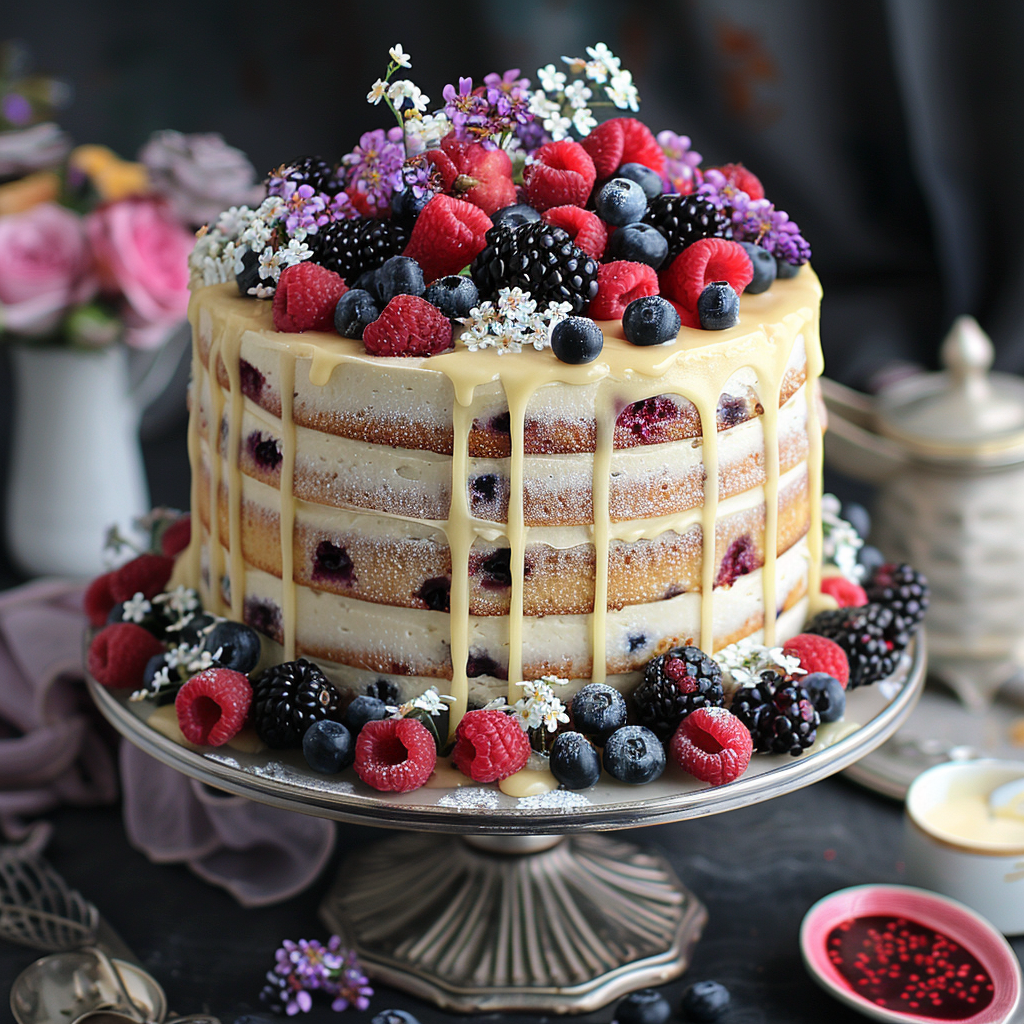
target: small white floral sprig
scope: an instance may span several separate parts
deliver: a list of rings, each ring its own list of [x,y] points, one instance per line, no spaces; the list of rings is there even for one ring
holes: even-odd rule
[[[204,640],[202,636],[196,644],[181,644],[170,647],[164,656],[164,665],[155,673],[149,686],[140,689],[130,694],[129,701],[138,702],[156,697],[166,690],[180,685],[185,681],[198,673],[215,666],[223,652],[219,646],[213,653],[203,648]]]
[[[145,515],[132,520],[131,526],[135,536],[124,535],[117,524],[110,526],[105,533],[102,554],[103,563],[108,569],[113,568],[122,563],[126,557],[131,558],[149,552],[159,553],[159,541],[166,528],[183,516],[179,510],[163,507],[156,507]]]
[[[152,604],[147,600],[142,592],[137,592],[128,600],[123,602],[121,616],[123,622],[142,623],[152,613]]]
[[[496,304],[488,300],[471,309],[468,317],[457,318],[464,328],[459,340],[471,351],[492,347],[500,354],[521,352],[524,345],[531,345],[539,351],[549,347],[552,328],[572,313],[571,303],[549,301],[542,310],[528,291],[516,287],[500,289]]]
[[[713,654],[713,658],[734,683],[740,687],[754,686],[759,682],[761,673],[767,670],[777,670],[787,677],[805,673],[797,657],[785,654],[781,646],[769,647],[747,638],[730,645]]]
[[[545,675],[536,680],[520,682],[516,685],[524,689],[524,695],[510,708],[524,732],[542,728],[549,733],[556,732],[560,723],[565,724],[569,722],[565,704],[555,695],[554,686],[567,686],[570,680],[552,675]]]
[[[590,107],[614,105],[617,109],[639,111],[639,95],[631,73],[621,67],[621,62],[603,42],[586,48],[589,59],[563,56],[562,60],[568,67],[568,75],[553,63],[539,69],[537,75],[540,87],[531,93],[529,109],[554,140],[565,139],[573,129],[581,137],[585,137],[598,123]],[[595,93],[586,83],[598,84],[608,99],[592,101]]]
[[[403,50],[402,43],[396,43],[389,50],[390,60],[383,78],[377,78],[366,95],[367,102],[375,106],[383,100],[394,116],[403,133],[403,140],[406,156],[411,156],[432,144],[436,146],[452,127],[448,119],[443,113],[426,114],[430,101],[429,97],[409,79],[391,79],[401,69],[412,69],[411,56]]]
[[[860,584],[866,568],[858,561],[858,553],[864,542],[852,525],[840,517],[841,503],[835,495],[825,494],[821,500],[823,537],[822,554],[824,562],[835,566],[843,576],[854,583]]]
[[[440,694],[436,686],[432,686],[423,693],[398,706],[386,706],[387,713],[393,717],[404,717],[418,710],[426,713],[433,717],[439,715],[446,710],[447,705],[455,702],[455,698],[450,695]]]
[[[173,632],[180,631],[193,619],[197,611],[201,610],[201,604],[197,590],[180,585],[173,590],[163,592],[153,597],[153,603],[166,606],[165,613],[170,621],[165,627],[166,631]]]

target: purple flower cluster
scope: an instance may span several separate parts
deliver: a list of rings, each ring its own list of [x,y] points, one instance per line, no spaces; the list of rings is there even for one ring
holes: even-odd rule
[[[700,180],[698,167],[702,160],[701,154],[691,149],[691,141],[689,136],[679,135],[669,130],[658,132],[657,141],[665,156],[665,174],[672,188],[681,194],[691,194]]]
[[[373,991],[353,952],[342,947],[339,936],[332,936],[326,947],[317,940],[293,942],[286,939],[275,955],[276,962],[272,971],[266,973],[267,982],[259,997],[275,1012],[283,1012],[290,1016],[312,1009],[312,992],[321,992],[332,999],[332,1009],[339,1012],[351,1007],[360,1010],[367,1010]]]
[[[402,130],[396,126],[387,131],[379,129],[365,133],[361,136],[358,146],[351,152],[342,157],[342,164],[348,169],[347,184],[365,195],[367,203],[372,207],[388,207],[392,194],[403,187],[402,166],[405,159]]]
[[[490,147],[495,145],[493,139],[519,130],[534,119],[529,107],[529,79],[519,77],[519,69],[511,69],[500,75],[493,73],[487,75],[482,86],[474,88],[472,78],[460,77],[457,90],[452,84],[446,85],[443,91],[445,113],[453,124],[457,139],[464,141],[479,141]]]

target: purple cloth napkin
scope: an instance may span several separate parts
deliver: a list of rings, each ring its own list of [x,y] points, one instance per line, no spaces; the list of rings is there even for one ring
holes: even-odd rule
[[[83,585],[63,580],[41,580],[0,594],[0,830],[11,841],[31,837],[40,846],[47,840],[49,825],[25,822],[62,804],[85,806],[112,803],[118,795],[117,769],[110,747],[97,729],[96,713],[83,686],[82,659],[86,618],[82,610]],[[156,863],[184,862],[203,879],[227,889],[245,906],[265,905],[289,898],[313,882],[331,855],[336,835],[334,823],[216,793],[163,765],[124,741],[121,746],[120,766],[125,826],[130,841]]]

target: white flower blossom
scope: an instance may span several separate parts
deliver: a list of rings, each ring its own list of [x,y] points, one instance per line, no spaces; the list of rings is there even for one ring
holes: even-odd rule
[[[447,703],[454,703],[454,697],[440,694],[436,686],[432,686],[423,693],[397,707],[388,706],[386,709],[391,716],[404,717],[416,710],[421,710],[432,716],[438,715],[447,708]]]
[[[605,87],[606,94],[618,109],[629,109],[635,112],[639,110],[639,93],[632,80],[632,76],[630,72],[623,70],[612,77],[610,84]]]
[[[549,301],[544,309],[538,309],[536,302],[529,293],[518,288],[500,290],[496,304],[488,300],[471,309],[469,317],[459,318],[464,327],[459,340],[471,351],[490,347],[496,349],[499,354],[521,352],[524,345],[531,345],[539,351],[550,346],[550,332],[556,323],[572,312],[572,304]]]
[[[714,654],[713,658],[736,685],[741,687],[752,686],[758,683],[762,672],[775,669],[788,676],[803,674],[804,670],[795,656],[785,654],[781,646],[769,647],[746,638],[722,649]]]
[[[598,123],[592,112],[589,108],[584,107],[575,110],[572,119],[572,123],[578,134],[582,137],[587,136]]]
[[[154,604],[167,604],[169,610],[177,616],[181,616],[195,611],[200,608],[200,601],[196,590],[180,585],[173,590],[156,595],[153,599]]]
[[[138,623],[141,623],[151,611],[152,607],[151,603],[147,600],[142,592],[136,592],[131,598],[123,603],[122,610],[122,621]]]
[[[372,105],[378,105],[385,95],[388,90],[387,83],[379,77],[373,84],[367,94],[366,101]]]
[[[587,106],[588,101],[593,95],[592,90],[587,86],[583,80],[576,80],[565,87],[564,92],[565,98],[573,109],[579,109]]]
[[[285,268],[299,263],[312,257],[313,252],[305,242],[292,237],[287,245],[275,250],[265,249],[259,255],[259,275],[262,280],[270,279],[276,282]]]
[[[610,78],[619,73],[621,62],[604,43],[598,43],[592,47],[586,47],[586,51],[592,59],[584,65],[586,76],[592,81],[602,84]]]
[[[839,500],[834,495],[826,494],[822,500],[822,525],[823,533],[822,554],[824,562],[835,566],[843,576],[855,583],[860,583],[865,573],[865,568],[858,560],[859,551],[864,542],[852,525],[840,517],[839,513],[841,506]]]
[[[405,128],[407,146],[410,145],[410,155],[415,155],[429,148],[436,148],[442,138],[446,136],[452,129],[451,122],[443,112],[437,112],[407,121]],[[422,97],[426,103],[426,97]]]
[[[541,87],[544,92],[548,92],[555,93],[560,92],[564,89],[567,79],[565,73],[557,69],[554,64],[550,63],[544,67],[537,70],[537,74]]]
[[[504,696],[500,696],[493,699],[483,706],[483,710],[507,710],[509,709],[506,698]]]
[[[389,49],[389,54],[393,62],[402,67],[407,68],[411,68],[411,56],[404,51],[401,43],[397,43]]]
[[[525,732],[543,726],[548,733],[557,731],[559,723],[568,723],[569,720],[564,703],[556,696],[553,687],[557,685],[567,685],[569,680],[548,674],[537,680],[520,682],[518,685],[524,689],[524,696],[512,706],[516,719]]]

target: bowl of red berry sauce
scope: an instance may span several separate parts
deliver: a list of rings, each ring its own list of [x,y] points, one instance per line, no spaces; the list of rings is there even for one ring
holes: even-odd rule
[[[876,1020],[914,1024],[925,1022],[961,1022],[965,1024],[1002,1024],[1011,1018],[1021,997],[1021,966],[1005,938],[985,919],[962,904],[926,890],[897,885],[866,885],[840,890],[815,903],[803,919],[800,942],[806,968],[823,988],[851,1007]]]

